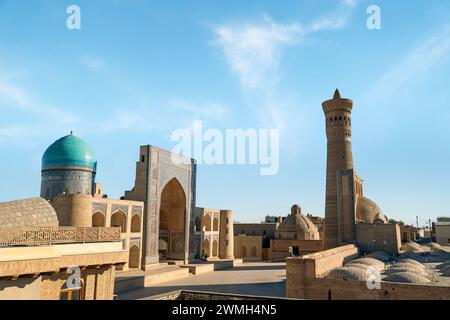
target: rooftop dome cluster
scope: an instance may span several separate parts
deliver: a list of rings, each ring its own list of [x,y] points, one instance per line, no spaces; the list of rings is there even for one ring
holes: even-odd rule
[[[381,261],[373,258],[369,258],[368,257],[356,259],[351,261],[341,268],[337,268],[328,273],[326,277],[327,279],[344,280],[367,281],[373,274],[377,269],[381,271],[385,268],[385,264]]]
[[[388,269],[384,272],[387,276],[384,281],[392,282],[396,282],[416,284],[425,284],[431,282],[435,276],[432,271],[427,269],[426,266],[417,261],[407,258],[405,258],[400,260],[394,264]]]

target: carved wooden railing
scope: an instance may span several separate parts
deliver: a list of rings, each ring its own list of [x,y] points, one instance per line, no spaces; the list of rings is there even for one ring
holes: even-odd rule
[[[120,241],[121,232],[121,228],[113,227],[104,228],[106,227],[0,227],[0,247],[23,246],[39,246],[56,244],[79,243],[102,242]]]

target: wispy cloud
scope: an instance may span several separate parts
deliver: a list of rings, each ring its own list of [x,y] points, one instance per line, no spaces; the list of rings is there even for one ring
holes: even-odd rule
[[[381,77],[370,91],[369,95],[372,97],[388,97],[407,85],[411,81],[415,79],[419,79],[431,71],[431,69],[440,63],[444,59],[450,55],[450,25],[446,25],[441,28],[434,34],[417,46],[405,54],[398,63],[385,73]]]
[[[228,108],[220,103],[212,102],[208,102],[194,103],[186,100],[180,99],[173,99],[169,101],[169,107],[171,110],[185,113],[188,116],[194,116],[198,119],[213,121],[218,121],[222,120],[228,113]]]
[[[26,89],[18,85],[0,79],[0,109],[9,109],[27,113],[36,117],[37,118],[43,118],[47,120],[53,120],[59,123],[70,123],[79,121],[79,118],[73,114],[62,109],[46,104],[41,103],[36,99],[32,98]]]
[[[266,81],[272,81],[277,79],[276,71],[278,68],[281,52],[284,46],[294,43],[302,32],[302,27],[297,23],[288,24],[284,25],[275,23],[269,16],[264,15],[263,22],[259,24],[235,25],[222,25],[214,28],[214,32],[216,36],[214,43],[218,45],[222,48],[228,64],[233,72],[238,75],[241,85],[247,89],[259,89],[266,85]]]
[[[105,66],[106,62],[103,58],[90,56],[85,56],[80,59],[80,64],[85,67],[92,69],[99,69]]]
[[[339,30],[345,26],[352,12],[357,5],[357,0],[345,0],[340,2],[336,11],[317,18],[306,24],[301,24],[300,22],[282,23],[275,22],[269,15],[264,14],[261,21],[250,23],[234,23],[217,25],[212,28],[215,38],[212,43],[220,48],[231,71],[238,79],[244,91],[257,97],[259,114],[261,111],[261,101],[264,108],[262,112],[265,124],[269,116],[273,125],[283,130],[290,117],[283,110],[287,106],[279,101],[285,100],[276,95],[276,85],[282,79],[281,64],[283,51],[288,47],[298,45],[305,38],[318,32],[330,30]]]
[[[229,111],[226,106],[213,102],[207,102],[195,103],[184,99],[174,98],[162,103],[151,102],[145,101],[132,108],[117,108],[109,115],[93,121],[84,122],[84,130],[95,130],[101,133],[109,133],[121,131],[152,132],[167,132],[182,127],[190,126],[194,120],[202,120],[207,122],[222,121]],[[167,119],[171,119],[169,123]]]
[[[2,114],[0,125],[0,143],[10,143],[16,145],[30,145],[30,137],[36,138],[54,134],[63,130],[66,130],[68,125],[80,122],[79,117],[72,113],[57,107],[41,102],[30,94],[24,87],[12,82],[6,76],[0,76],[0,111]]]
[[[26,106],[27,104],[27,99],[26,94],[23,89],[17,86],[0,79],[0,104],[5,103],[15,105],[18,107],[22,108]]]

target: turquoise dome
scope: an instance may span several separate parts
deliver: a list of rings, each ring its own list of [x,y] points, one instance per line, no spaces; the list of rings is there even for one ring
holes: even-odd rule
[[[57,140],[47,148],[42,158],[42,168],[57,167],[81,167],[96,170],[96,160],[94,151],[86,142],[72,134],[70,134]]]

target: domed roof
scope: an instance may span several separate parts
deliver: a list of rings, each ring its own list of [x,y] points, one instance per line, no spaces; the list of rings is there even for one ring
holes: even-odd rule
[[[373,258],[379,260],[383,262],[387,262],[391,260],[391,257],[387,253],[380,251],[376,251],[367,255],[366,257],[371,258]]]
[[[399,267],[395,268],[391,268],[385,272],[388,275],[405,272],[410,273],[416,274],[423,277],[428,279],[433,277],[432,276],[432,275],[425,270],[412,267]]]
[[[96,160],[94,151],[86,142],[72,134],[70,134],[57,140],[47,148],[42,158],[42,169],[52,167],[80,167],[89,168],[95,170],[96,168]]]
[[[291,209],[291,214],[287,216],[287,218],[282,221],[277,230],[277,232],[282,233],[296,233],[300,235],[299,239],[303,239],[307,240],[314,239],[319,239],[319,233],[317,227],[306,217],[301,214],[301,209],[299,205],[294,205]]]
[[[58,220],[56,212],[50,203],[46,200],[39,197],[4,202],[0,202],[0,227],[17,227],[40,226],[58,226]]]
[[[371,223],[388,223],[387,219],[378,205],[373,201],[368,198],[364,197],[359,197],[357,201],[356,208],[356,218],[362,222]]]
[[[385,269],[385,265],[384,262],[381,261],[373,258],[369,258],[365,257],[366,258],[362,258],[356,259],[351,261],[344,266],[349,267],[350,267],[354,265],[355,264],[363,264],[369,266],[375,266],[381,269]]]
[[[406,243],[401,246],[401,250],[403,251],[412,252],[425,252],[425,251],[419,244],[410,242],[411,243]]]
[[[411,283],[416,284],[426,284],[431,282],[430,280],[418,274],[410,272],[398,272],[400,273],[395,273],[390,275],[384,279],[384,281],[393,282]]]
[[[370,275],[370,274],[366,269],[362,269],[357,267],[348,266],[350,267],[343,267],[331,270],[326,277],[327,279],[338,280],[346,280],[363,281],[367,281]]]

